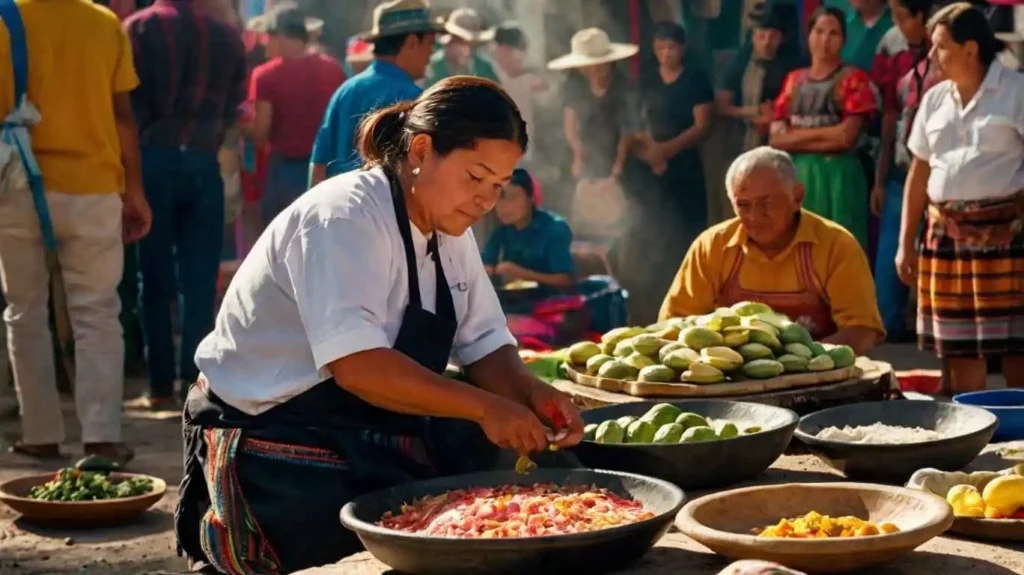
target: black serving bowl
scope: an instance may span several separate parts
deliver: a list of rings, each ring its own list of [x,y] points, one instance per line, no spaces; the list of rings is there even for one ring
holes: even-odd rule
[[[524,476],[511,471],[487,472],[441,478],[399,486],[359,497],[345,505],[341,511],[341,522],[357,534],[369,552],[382,562],[400,572],[416,575],[454,575],[486,573],[600,573],[622,568],[640,559],[667,531],[685,500],[685,495],[679,488],[665,481],[636,475],[597,470],[540,468]],[[387,511],[397,512],[402,504],[420,498],[462,488],[513,485],[531,485],[537,483],[554,483],[561,486],[576,485],[603,487],[641,502],[656,516],[646,521],[585,533],[527,538],[471,539],[417,535],[385,528],[376,524]]]
[[[990,441],[998,424],[998,417],[983,409],[950,403],[927,401],[899,400],[891,401],[858,403],[827,409],[802,417],[795,435],[816,455],[827,464],[852,479],[898,484],[904,483],[915,471],[925,468],[933,468],[945,471],[959,470],[971,463]],[[864,426],[880,423],[891,426],[916,427],[937,431],[946,436],[942,439],[903,444],[870,444],[817,438],[818,433],[829,427]]]
[[[716,400],[695,400],[691,401],[669,402],[685,412],[692,412],[713,420],[722,419],[734,422],[740,427],[761,426],[761,432],[725,440],[695,443],[653,444],[603,444],[586,440],[572,449],[586,467],[612,469],[655,477],[669,481],[685,489],[694,489],[727,486],[756,477],[768,468],[785,450],[791,440],[799,419],[795,413],[787,409],[762,404]],[[605,407],[584,411],[582,415],[586,423],[597,423],[626,416],[640,417],[659,402],[640,402]]]

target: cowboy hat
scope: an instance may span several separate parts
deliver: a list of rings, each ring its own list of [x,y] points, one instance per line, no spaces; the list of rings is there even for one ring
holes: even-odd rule
[[[447,44],[454,37],[473,44],[485,43],[494,39],[496,29],[484,29],[483,20],[473,8],[456,8],[448,17],[444,27],[446,34],[439,39],[442,44]]]
[[[617,43],[612,43],[607,33],[598,28],[588,28],[575,33],[571,40],[571,53],[549,61],[547,67],[551,70],[563,70],[613,62],[629,58],[639,53],[639,47],[633,44]]]
[[[265,14],[249,19],[246,24],[246,30],[251,32],[262,33],[267,33],[271,32],[274,26],[274,22],[278,15],[283,13],[295,11],[299,9],[297,4],[293,2],[282,2],[273,7],[270,11]],[[324,20],[313,17],[305,17],[305,25],[307,33],[314,34],[321,32],[324,26]]]
[[[371,30],[362,33],[359,37],[363,40],[371,42],[384,37],[418,33],[434,33],[444,31],[444,22],[431,16],[428,4],[423,0],[390,0],[381,3],[373,10],[373,22]]]

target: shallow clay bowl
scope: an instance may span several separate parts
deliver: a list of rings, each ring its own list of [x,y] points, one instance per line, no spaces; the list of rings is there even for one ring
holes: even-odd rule
[[[755,559],[775,562],[808,573],[843,573],[872,567],[898,558],[945,531],[954,522],[951,508],[942,500],[928,493],[899,487],[850,483],[795,484],[737,489],[700,498],[686,505],[675,522],[682,532],[717,553],[733,559]],[[849,538],[805,539],[764,538],[752,535],[752,530],[777,524],[781,518],[796,518],[811,511],[830,516],[854,516],[877,523],[888,522],[895,524],[901,532],[885,535]]]
[[[28,495],[32,488],[46,483],[53,479],[54,473],[38,474],[19,478],[0,484],[0,500],[17,512],[21,513],[24,520],[43,525],[66,527],[90,527],[114,524],[126,521],[142,513],[159,501],[166,491],[166,483],[160,478],[136,474],[115,472],[110,474],[110,479],[116,482],[134,477],[145,477],[152,481],[153,488],[150,493],[132,497],[106,500],[67,502],[41,501],[29,498]]]
[[[408,484],[358,497],[341,509],[341,523],[358,535],[368,551],[380,561],[399,572],[417,575],[446,575],[510,573],[601,573],[625,567],[641,558],[668,530],[685,500],[683,492],[671,483],[643,476],[596,470],[540,468],[524,476],[511,471],[488,472],[440,478]],[[397,512],[401,505],[423,497],[463,488],[551,483],[562,486],[598,486],[641,502],[656,516],[648,520],[591,532],[538,537],[473,539],[421,535],[380,527],[377,523],[385,512]]]
[[[602,444],[591,441],[582,442],[572,450],[587,467],[617,470],[651,476],[670,481],[685,489],[693,489],[732,485],[758,476],[782,454],[790,442],[799,419],[795,413],[787,409],[761,404],[716,400],[668,402],[685,412],[692,412],[714,420],[719,419],[733,422],[741,429],[752,426],[760,426],[763,431],[730,439],[705,442],[660,444]],[[628,416],[640,417],[659,402],[637,402],[588,410],[582,413],[585,423],[599,424],[603,421]]]
[[[945,471],[957,471],[971,463],[989,442],[998,424],[998,417],[983,409],[949,403],[904,400],[860,403],[831,408],[804,416],[796,430],[795,436],[824,462],[852,479],[902,484],[919,469],[933,468]],[[864,426],[880,423],[891,426],[916,427],[937,431],[945,435],[943,439],[905,444],[868,444],[816,438],[816,434],[827,427]]]

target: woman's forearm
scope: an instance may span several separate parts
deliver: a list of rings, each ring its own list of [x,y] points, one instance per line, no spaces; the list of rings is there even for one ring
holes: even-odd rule
[[[930,167],[928,163],[918,158],[914,158],[905,184],[903,208],[901,216],[900,239],[901,245],[908,247],[913,246],[916,240],[922,217],[927,204],[927,185],[930,174]]]
[[[823,343],[828,343],[836,345],[848,345],[854,350],[855,354],[859,356],[863,355],[873,348],[878,342],[880,334],[875,329],[864,326],[851,326],[840,329],[834,334],[823,339]]]
[[[839,126],[832,127],[788,129],[786,132],[770,135],[770,144],[778,149],[795,152],[832,153],[847,151],[850,146]]]
[[[881,186],[885,184],[893,160],[898,118],[897,112],[889,110],[885,112],[883,117],[881,139],[881,145],[879,157],[876,168],[875,181],[875,186]]]
[[[508,345],[500,348],[476,362],[465,367],[466,376],[471,381],[481,389],[499,396],[527,406],[530,406],[530,396],[533,385],[542,384],[525,365],[514,346]]]
[[[375,406],[391,411],[413,415],[454,418],[480,422],[489,404],[495,399],[485,390],[435,374],[400,352],[390,349],[375,349],[354,354],[330,363],[328,369],[339,386]]]
[[[531,270],[524,270],[523,279],[529,281],[534,281],[542,285],[564,289],[570,288],[573,284],[573,279],[571,275],[566,273],[544,273]]]

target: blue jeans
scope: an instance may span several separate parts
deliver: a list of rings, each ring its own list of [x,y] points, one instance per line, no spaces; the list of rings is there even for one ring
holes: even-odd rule
[[[286,158],[274,153],[269,159],[264,194],[260,201],[260,208],[264,226],[269,225],[272,220],[300,196],[308,190],[309,158]]]
[[[160,148],[143,148],[142,153],[145,193],[153,213],[152,231],[139,243],[139,267],[141,275],[141,298],[142,322],[148,354],[148,366],[151,396],[161,398],[171,397],[176,375],[188,384],[196,380],[199,374],[193,358],[198,344],[213,328],[215,299],[225,226],[224,189],[217,156],[206,152]],[[177,302],[181,328],[180,363],[176,370],[170,304]]]
[[[889,174],[885,187],[885,198],[882,213],[879,219],[879,232],[877,246],[877,254],[874,271],[876,286],[877,302],[885,328],[890,340],[897,340],[906,336],[906,325],[905,312],[909,296],[909,288],[899,279],[895,265],[895,255],[898,250],[904,185],[906,173],[901,170],[895,170]]]

